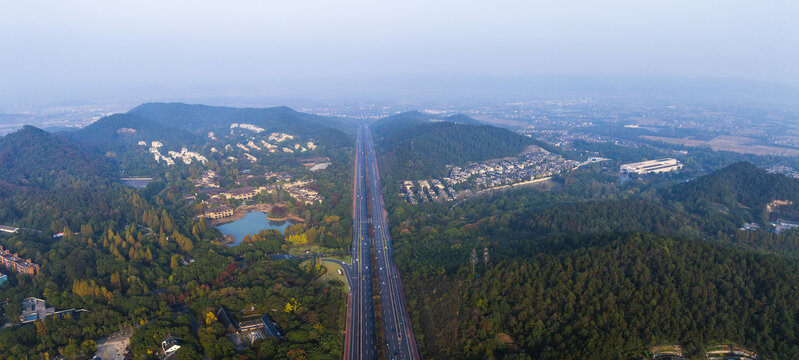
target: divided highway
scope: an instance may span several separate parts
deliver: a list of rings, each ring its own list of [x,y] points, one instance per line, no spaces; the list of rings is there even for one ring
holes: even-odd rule
[[[377,348],[373,305],[372,300],[373,294],[371,272],[369,268],[370,256],[368,225],[366,174],[362,132],[360,130],[357,136],[355,157],[353,213],[353,233],[352,256],[349,280],[351,295],[348,302],[349,306],[347,313],[348,318],[345,351],[345,359],[377,359]]]
[[[392,245],[383,201],[381,181],[372,136],[368,127],[360,126],[358,132],[356,141],[353,219],[353,258],[350,271],[351,296],[349,302],[345,355],[345,359],[377,359],[377,347],[384,344],[376,344],[375,321],[372,299],[373,293],[371,278],[371,270],[377,270],[382,311],[383,332],[386,343],[387,355],[389,359],[415,360],[419,358],[405,303],[400,276],[392,259]],[[370,244],[374,244],[378,269],[369,269],[370,259]],[[369,225],[373,226],[374,238],[369,238]],[[372,213],[369,219],[367,201],[371,205]]]
[[[406,306],[399,273],[393,262],[392,253],[392,245],[382,193],[382,187],[375,148],[370,130],[366,127],[364,131],[368,185],[368,197],[372,208],[371,223],[374,228],[374,241],[378,267],[378,275],[382,307],[382,316],[387,349],[387,353],[390,359],[415,359],[419,358]]]

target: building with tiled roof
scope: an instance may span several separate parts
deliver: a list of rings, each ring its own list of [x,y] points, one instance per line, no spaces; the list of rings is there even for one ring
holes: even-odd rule
[[[32,276],[39,273],[39,265],[34,263],[29,259],[23,259],[19,257],[17,253],[12,253],[8,250],[4,249],[0,244],[0,262],[5,268],[15,272],[28,274]]]

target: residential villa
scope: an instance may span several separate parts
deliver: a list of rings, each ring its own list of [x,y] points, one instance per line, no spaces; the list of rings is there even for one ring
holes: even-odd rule
[[[230,190],[231,191],[224,192],[220,195],[224,195],[227,198],[242,200],[249,200],[260,193],[260,189],[248,187],[239,188]]]
[[[226,217],[232,216],[234,212],[232,208],[226,205],[219,205],[208,208],[201,216],[202,217],[212,219],[218,219]]]

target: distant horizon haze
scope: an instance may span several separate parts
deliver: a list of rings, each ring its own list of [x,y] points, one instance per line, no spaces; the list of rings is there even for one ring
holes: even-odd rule
[[[56,1],[0,2],[0,46],[7,55],[0,57],[4,78],[0,85],[0,110],[77,100],[95,102],[173,100],[216,97],[259,97],[385,101],[443,101],[477,99],[522,99],[526,97],[618,95],[622,94],[672,97],[692,83],[708,92],[735,83],[739,89],[726,98],[734,100],[753,98],[781,102],[794,100],[799,84],[799,24],[794,18],[799,11],[797,2],[697,1],[644,2],[628,0],[594,2],[585,0],[545,1],[411,1],[388,3],[353,0],[332,3],[304,0],[285,2],[140,1],[132,4],[81,0],[62,2]],[[747,85],[755,85],[757,96],[744,94]]]

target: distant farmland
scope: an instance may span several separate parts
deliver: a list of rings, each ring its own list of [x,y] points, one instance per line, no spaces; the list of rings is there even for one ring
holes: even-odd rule
[[[710,140],[701,140],[689,138],[679,138],[641,135],[641,138],[649,140],[692,147],[708,147],[717,151],[727,151],[750,154],[765,155],[799,156],[799,150],[795,149],[764,145],[760,145],[754,144],[755,140],[747,137],[733,136],[719,136]]]

